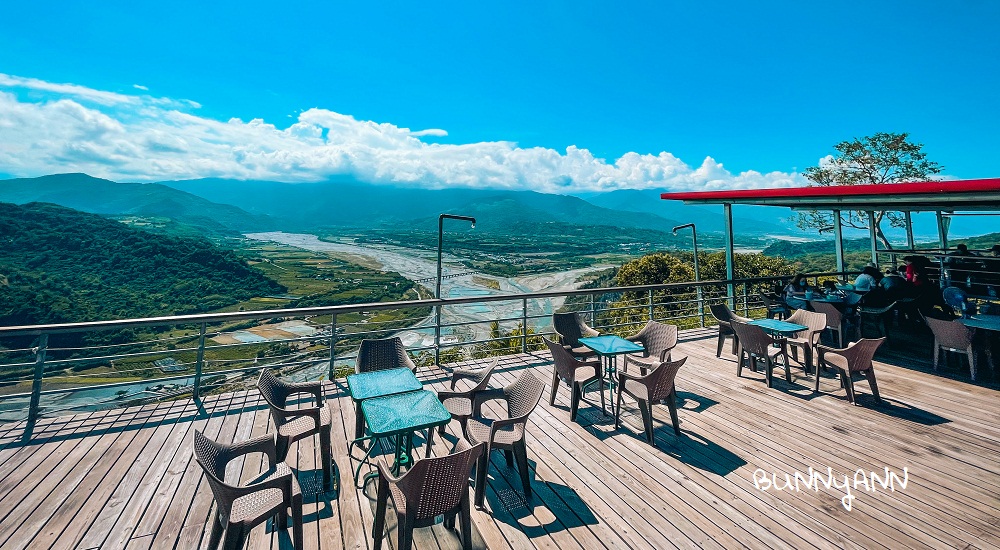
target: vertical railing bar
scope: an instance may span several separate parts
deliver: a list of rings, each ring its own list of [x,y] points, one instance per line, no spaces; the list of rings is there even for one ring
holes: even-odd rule
[[[527,298],[522,298],[522,334],[521,343],[522,353],[527,353],[527,336],[528,332],[527,325],[527,314],[528,304]]]
[[[193,399],[201,409],[201,403],[200,388],[204,362],[205,340],[207,323],[202,322],[200,326],[199,340],[197,353],[195,377],[193,389]]]
[[[653,322],[654,318],[653,292],[652,289],[648,289],[648,320]]]
[[[36,355],[35,367],[26,425],[23,437],[25,441],[30,440],[38,415],[40,400],[40,395],[44,373],[44,365],[47,351],[48,341],[48,333],[42,333],[39,337],[38,345],[35,351]]]
[[[441,330],[441,305],[439,304],[435,306],[436,313],[435,314],[435,339],[434,343],[435,349],[434,356],[435,354],[435,365],[440,365],[440,352]]]
[[[330,356],[328,380],[333,381],[336,370],[335,366],[336,356],[336,343],[337,339],[336,335],[337,329],[337,314],[333,313],[331,316],[330,331]]]

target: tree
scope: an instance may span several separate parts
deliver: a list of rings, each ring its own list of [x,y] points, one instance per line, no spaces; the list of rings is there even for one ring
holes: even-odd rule
[[[833,186],[879,184],[890,184],[926,180],[929,176],[940,173],[943,167],[934,162],[926,160],[926,155],[922,150],[923,144],[908,142],[908,133],[877,133],[872,136],[842,142],[834,146],[838,155],[821,160],[820,165],[806,169],[804,175],[816,186]],[[833,214],[817,211],[799,212],[797,224],[801,229],[815,229],[822,233],[833,231]],[[882,221],[888,219],[891,227],[905,227],[904,219],[898,212],[884,211],[874,211],[876,237],[888,251],[892,248],[881,227]],[[842,224],[857,229],[869,229],[867,213],[862,211],[841,212]]]

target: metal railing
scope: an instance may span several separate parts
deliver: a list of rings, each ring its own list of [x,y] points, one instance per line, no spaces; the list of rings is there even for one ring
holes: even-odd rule
[[[0,421],[25,421],[25,439],[30,437],[38,417],[74,411],[124,407],[132,404],[191,396],[200,408],[204,393],[248,382],[248,376],[264,367],[333,378],[353,371],[352,362],[361,339],[409,332],[423,341],[407,347],[423,363],[432,362],[443,350],[458,349],[457,359],[464,358],[462,350],[471,350],[473,356],[518,353],[540,348],[540,336],[549,335],[553,302],[563,302],[562,309],[585,312],[594,327],[607,331],[629,332],[649,320],[670,321],[684,328],[703,326],[714,321],[704,315],[708,305],[724,303],[746,316],[762,307],[758,294],[788,276],[571,290],[284,309],[217,313],[0,328],[0,374]],[[375,319],[381,312],[416,309],[422,316],[397,318],[388,323]],[[842,273],[809,274],[814,282],[848,274]],[[447,323],[432,313],[438,306],[445,312],[456,312]],[[489,313],[460,311],[471,306],[494,309]],[[461,337],[461,333],[476,335],[476,326],[481,337]]]

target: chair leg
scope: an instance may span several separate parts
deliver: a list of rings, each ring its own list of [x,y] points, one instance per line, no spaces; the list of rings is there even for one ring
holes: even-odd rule
[[[812,345],[810,344],[804,349],[805,361],[804,373],[807,374],[813,369],[813,354]]]
[[[449,512],[444,514],[444,518],[443,525],[446,529],[454,529],[455,525],[456,517],[456,512]]]
[[[602,412],[606,417],[608,413],[605,406],[605,400],[604,381],[602,376],[598,381],[601,404]]]
[[[672,389],[667,401],[669,411],[675,434],[676,435],[680,435],[678,412],[677,411],[676,392],[676,388]]]
[[[815,372],[815,381],[814,392],[819,392],[820,380],[822,371],[824,366],[822,362],[817,359],[816,367]]]
[[[503,452],[504,454],[506,463],[508,468],[514,467],[514,460],[513,451],[509,449],[505,449]]]
[[[293,497],[291,505],[292,519],[293,543],[295,550],[303,550],[304,545],[303,534],[303,504],[301,494],[296,497]]]
[[[279,463],[285,461],[290,448],[291,442],[288,438],[277,436],[276,439],[276,459]]]
[[[784,362],[784,366],[785,376],[786,382],[791,383],[790,360],[786,352],[785,354],[782,355]]]
[[[331,430],[321,430],[320,435],[321,455],[324,484],[324,490],[329,491],[333,489],[333,472],[332,445]]]
[[[849,403],[855,403],[855,394],[853,385],[853,381],[849,371],[842,369],[840,369],[842,384],[847,392],[847,396]]]
[[[514,444],[513,447],[513,453],[517,461],[518,469],[520,475],[525,496],[528,501],[531,497],[530,474],[528,468],[528,464],[526,452],[526,445],[523,439],[521,441]]]
[[[411,550],[412,546],[412,535],[414,527],[413,516],[408,514],[398,523],[398,541],[396,550]]]
[[[425,458],[430,458],[433,444],[433,436],[434,428],[429,428],[427,437],[426,444]]]
[[[484,504],[486,477],[487,479],[487,470],[489,466],[489,458],[487,453],[483,453],[477,461],[476,472],[475,503],[477,507],[482,508]]]
[[[551,387],[550,402],[550,406],[553,406],[555,402],[558,387],[559,383],[558,373],[553,369],[553,374]]]
[[[966,349],[966,353],[970,366],[970,377],[971,381],[975,381],[977,368],[976,359],[975,353],[971,345]]]
[[[617,396],[617,404],[615,410],[615,429],[618,429],[620,426],[620,417],[622,405],[622,392],[620,387]]]
[[[740,349],[740,347],[737,336],[734,333],[732,336],[732,352],[735,356],[739,353]]]
[[[355,439],[360,439],[364,434],[365,426],[364,422],[364,418],[359,401],[356,405],[356,412],[355,410],[356,420]]]
[[[462,541],[463,549],[472,549],[471,523],[471,513],[468,495],[468,491],[465,491],[461,499],[460,506],[461,537]]]
[[[571,386],[570,422],[572,422],[576,420],[582,389],[580,384],[574,381]]]
[[[226,529],[225,538],[223,544],[223,550],[238,550],[242,548],[246,537],[244,531],[231,525]]]
[[[868,381],[874,398],[877,403],[881,403],[881,399],[879,393],[874,371],[871,368],[864,372]]]
[[[933,370],[937,372],[938,368],[939,358],[942,350],[938,342],[935,338],[934,345]]]
[[[718,337],[717,348],[717,357],[721,357],[722,349],[724,345],[725,336],[720,328]]]
[[[741,377],[743,366],[743,350],[740,350],[740,352],[737,356],[737,377]]]
[[[768,388],[772,387],[773,365],[773,360],[769,355],[766,359],[766,364],[765,366],[766,370],[765,374],[766,384]]]
[[[643,400],[638,400],[638,406],[641,413],[644,429],[644,434],[648,443],[653,443],[653,432],[652,425],[651,406],[650,402]]]
[[[382,477],[378,478],[378,484],[376,508],[372,533],[374,550],[381,550],[385,527],[386,512],[389,493],[387,482]]]

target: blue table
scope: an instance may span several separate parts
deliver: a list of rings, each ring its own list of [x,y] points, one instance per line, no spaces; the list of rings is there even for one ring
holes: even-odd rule
[[[614,415],[616,383],[615,375],[616,371],[616,359],[617,355],[641,352],[645,351],[644,347],[638,344],[614,335],[605,335],[603,336],[579,338],[579,343],[594,351],[605,363],[605,373],[610,377],[609,386],[609,397],[612,413]]]
[[[751,321],[748,324],[757,326],[769,333],[776,336],[791,336],[801,331],[808,329],[808,327],[800,324],[768,318],[769,319],[763,319]]]

